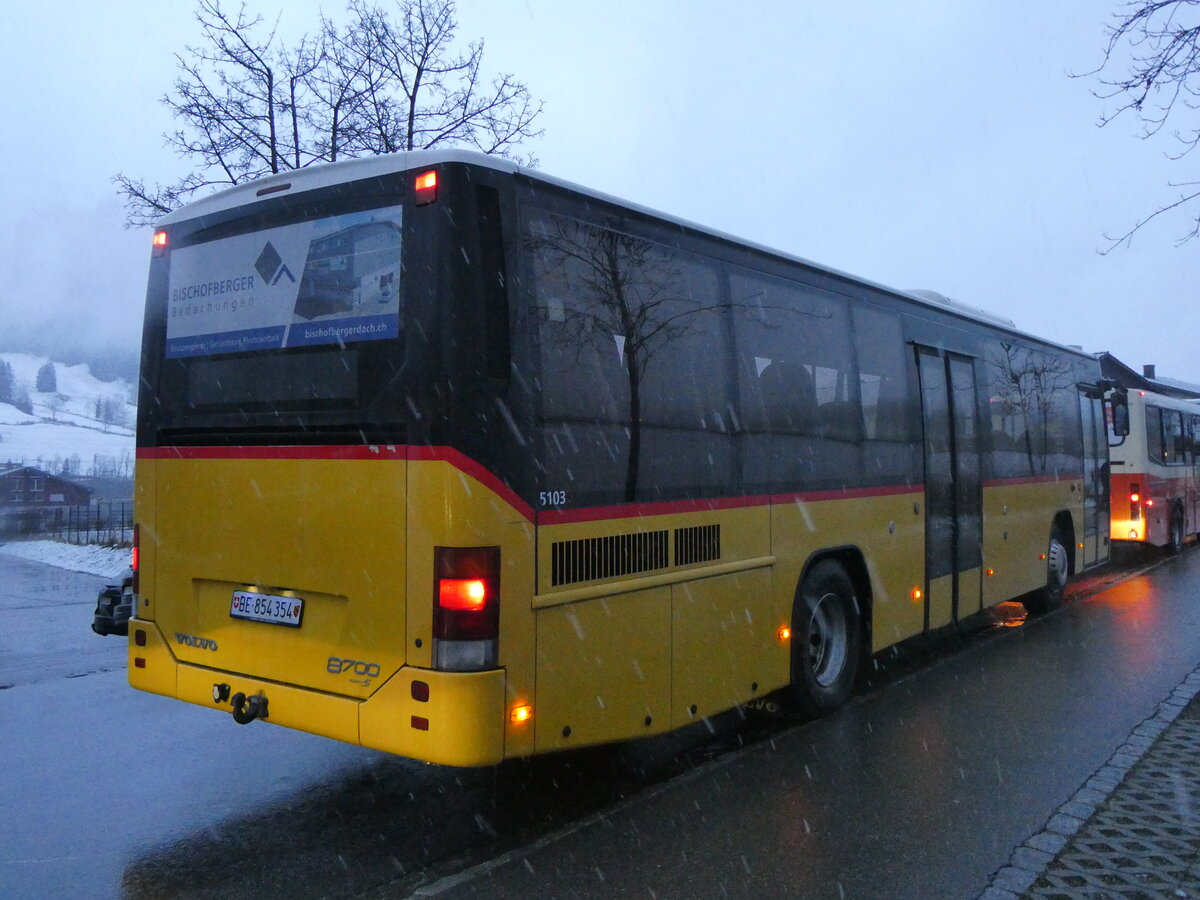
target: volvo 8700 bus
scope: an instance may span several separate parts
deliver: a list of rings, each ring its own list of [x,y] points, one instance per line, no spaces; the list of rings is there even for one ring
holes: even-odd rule
[[[767,697],[789,696],[804,714],[820,715],[844,703],[872,653],[1018,597],[1035,610],[1058,604],[1069,574],[1107,559],[1109,534],[1104,402],[1097,359],[1016,330],[1012,323],[934,295],[900,292],[476,153],[404,152],[294,171],[231,188],[164,216],[152,242],[139,409],[136,496],[138,579],[128,667],[133,686],[225,712],[241,723],[261,720],[427,761],[464,766],[661,733]]]
[[[1111,540],[1162,547],[1171,552],[1179,552],[1187,536],[1200,532],[1200,459],[1197,455],[1197,439],[1200,435],[1200,404],[1194,401],[1169,397],[1145,391],[1129,390],[1128,394],[1129,436],[1110,438],[1112,511]]]

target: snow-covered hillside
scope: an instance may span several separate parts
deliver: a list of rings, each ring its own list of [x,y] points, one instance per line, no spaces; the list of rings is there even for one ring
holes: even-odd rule
[[[76,464],[69,474],[81,475],[98,474],[91,471],[97,457],[110,461],[132,461],[135,447],[133,428],[136,416],[133,386],[123,380],[103,382],[95,378],[85,364],[70,366],[55,364],[56,392],[43,392],[36,390],[38,371],[49,361],[44,357],[15,353],[0,353],[0,359],[13,369],[17,397],[26,392],[32,404],[32,416],[7,403],[0,403],[0,463],[13,461],[61,471],[61,463],[70,460]]]

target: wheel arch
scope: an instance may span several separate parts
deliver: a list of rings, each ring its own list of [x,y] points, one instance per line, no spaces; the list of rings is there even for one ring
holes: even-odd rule
[[[828,559],[839,563],[850,579],[859,605],[861,636],[864,651],[861,655],[860,666],[866,666],[872,655],[872,621],[873,595],[869,573],[864,554],[857,545],[844,545],[836,547],[825,548],[812,552],[803,565],[794,590],[792,605],[793,614],[799,601],[804,581],[815,566]]]
[[[1068,510],[1060,510],[1055,516],[1052,523],[1052,528],[1057,528],[1063,539],[1068,558],[1068,575],[1074,575],[1079,571],[1076,556],[1078,548],[1073,514]]]

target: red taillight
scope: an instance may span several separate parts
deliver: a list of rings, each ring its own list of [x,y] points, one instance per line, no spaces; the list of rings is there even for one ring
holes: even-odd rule
[[[167,249],[168,243],[168,235],[166,231],[155,231],[152,240],[152,256],[156,257],[164,255]]]
[[[1140,486],[1137,482],[1131,485],[1131,491],[1129,496],[1130,506],[1130,521],[1137,521],[1141,519],[1141,507]]]
[[[438,175],[437,170],[429,170],[417,176],[414,185],[415,189],[416,205],[420,206],[431,204],[437,199]]]
[[[435,640],[435,665],[439,668],[459,670],[487,668],[496,664],[499,624],[500,548],[443,548],[435,548],[433,636]]]
[[[462,579],[444,578],[439,581],[438,604],[441,609],[476,611],[482,610],[486,605],[488,592],[486,582],[482,579]]]
[[[131,553],[132,585],[132,591],[136,596],[139,592],[139,572],[140,554],[139,550],[140,540],[140,532],[138,524],[134,524],[133,529],[133,537]]]

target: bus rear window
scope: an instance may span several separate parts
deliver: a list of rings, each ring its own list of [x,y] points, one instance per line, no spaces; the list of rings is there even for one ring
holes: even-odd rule
[[[358,392],[358,354],[353,349],[330,352],[277,355],[257,355],[226,359],[195,359],[188,367],[186,398],[190,407],[205,407],[235,404],[283,404],[355,399]]]

